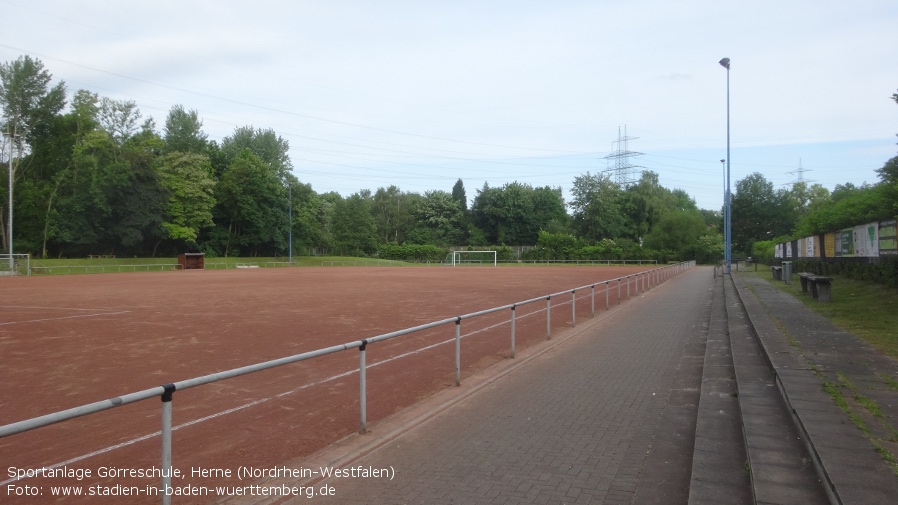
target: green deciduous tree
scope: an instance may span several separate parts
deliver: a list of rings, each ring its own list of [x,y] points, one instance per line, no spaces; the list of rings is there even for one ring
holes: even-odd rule
[[[371,210],[377,232],[377,238],[380,243],[392,243],[399,244],[403,243],[414,226],[414,218],[415,206],[421,199],[420,195],[405,193],[394,185],[387,188],[379,188],[374,195]]]
[[[202,131],[203,123],[199,118],[196,110],[185,110],[182,105],[176,105],[171,108],[165,121],[164,130],[165,149],[168,153],[173,151],[197,154],[206,153],[208,146],[208,135]]]
[[[466,242],[466,226],[463,212],[458,202],[452,198],[450,193],[443,191],[428,191],[415,207],[415,225],[409,235],[409,241],[416,244],[431,244],[439,246],[447,246],[463,244]]]
[[[832,192],[831,198],[827,205],[823,205],[803,218],[796,228],[796,233],[805,236],[812,234],[829,232],[877,220],[894,219],[895,214],[894,203],[888,186],[884,184],[855,186],[848,183],[843,185],[837,185]]]
[[[691,255],[698,240],[708,229],[699,213],[694,210],[677,210],[664,215],[645,237],[644,246],[650,249],[672,253],[671,256],[677,256],[684,259],[696,259]]]
[[[771,237],[790,234],[797,223],[797,216],[794,209],[794,204],[790,199],[788,190],[774,191],[773,184],[760,173],[752,173],[736,183],[736,188],[732,203],[732,241],[734,254],[747,255],[751,254],[753,242]]]
[[[175,151],[162,157],[157,168],[161,183],[167,192],[167,202],[165,208],[165,220],[162,224],[165,234],[165,238],[184,243],[191,248],[196,248],[197,240],[201,231],[213,225],[214,189],[215,183],[211,176],[211,163],[206,155]]]
[[[3,111],[2,126],[4,132],[14,132],[23,136],[24,143],[30,145],[34,137],[49,134],[48,129],[53,119],[65,106],[65,86],[63,81],[50,88],[52,76],[44,67],[42,62],[29,56],[23,56],[12,62],[0,64],[0,107]]]
[[[328,225],[325,221],[330,218],[323,210],[324,201],[312,188],[310,184],[304,184],[291,177],[289,182],[291,189],[293,220],[292,226],[293,230],[294,254],[304,254],[310,251],[325,250],[330,246],[330,235],[326,230]]]
[[[65,107],[65,85],[61,82],[50,88],[52,77],[40,61],[24,55],[13,62],[0,64],[0,108],[2,112],[0,119],[0,130],[5,133],[16,134],[15,138],[3,145],[7,161],[11,155],[20,160],[13,163],[14,194],[19,195],[13,203],[21,225],[17,231],[16,236],[31,236],[32,240],[25,240],[25,246],[35,247],[35,230],[40,228],[39,220],[40,212],[35,206],[40,207],[45,195],[49,190],[41,174],[29,174],[35,165],[27,154],[38,143],[52,144],[52,126],[56,116]],[[0,242],[4,251],[9,249],[8,211],[9,193],[7,184],[0,184],[0,198],[3,204],[0,208]],[[2,172],[8,175],[1,180],[8,180],[9,163],[3,163]],[[28,178],[23,187],[22,180]]]
[[[155,162],[164,142],[152,129],[152,122],[145,122],[138,133],[129,137],[121,151],[122,163],[116,163],[123,185],[116,191],[108,195],[112,214],[107,233],[107,241],[110,245],[109,250],[133,255],[140,251],[145,251],[154,246],[162,236],[162,224],[165,218],[166,195],[155,168]]]
[[[534,188],[527,184],[515,182],[506,184],[501,188],[490,188],[487,184],[479,191],[471,210],[474,225],[482,231],[486,241],[495,244],[522,245],[534,245],[538,239],[539,231],[549,228],[556,230],[565,229],[567,218],[561,189],[548,187]]]
[[[97,117],[100,127],[108,133],[115,143],[121,146],[130,138],[137,133],[142,114],[133,100],[115,100],[105,97],[100,100]]]
[[[223,139],[221,145],[221,153],[222,159],[227,166],[244,150],[248,150],[269,166],[277,177],[284,181],[292,169],[292,165],[289,158],[289,142],[279,136],[271,129],[256,129],[250,126],[237,127],[233,134]]]
[[[611,239],[622,236],[626,225],[626,220],[622,208],[622,192],[620,187],[612,181],[608,174],[592,174],[588,172],[584,175],[576,177],[571,191],[573,196],[571,204],[574,226],[581,237],[591,241],[597,241],[607,238]]]
[[[371,212],[372,199],[369,191],[362,191],[335,202],[332,221],[332,229],[333,243],[337,253],[345,255],[365,256],[373,254],[376,250],[377,245],[375,224]]]
[[[638,241],[645,237],[662,218],[666,214],[674,210],[679,202],[671,191],[661,186],[657,172],[644,171],[637,183],[626,188],[621,196],[621,208],[627,218],[627,225],[624,232],[626,237]]]
[[[238,153],[222,175],[215,188],[216,205],[213,214],[217,225],[212,234],[211,246],[225,256],[234,255],[256,256],[261,255],[276,255],[286,250],[287,232],[287,197],[286,190],[274,169],[249,150],[245,149]]]

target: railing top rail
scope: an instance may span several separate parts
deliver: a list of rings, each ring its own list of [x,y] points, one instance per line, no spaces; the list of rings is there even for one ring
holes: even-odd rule
[[[162,386],[156,387],[112,398],[33,418],[0,426],[0,438],[48,425],[136,402],[162,395],[165,391]]]

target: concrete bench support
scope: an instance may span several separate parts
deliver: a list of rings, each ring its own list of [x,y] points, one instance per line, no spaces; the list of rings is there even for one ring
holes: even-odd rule
[[[826,303],[831,301],[831,279],[826,277],[819,276],[815,276],[814,281],[816,288],[816,292],[817,294],[816,299],[820,302]]]
[[[814,274],[806,272],[798,272],[798,276],[800,280],[801,288],[803,293],[808,293],[809,287],[809,282],[808,277]]]
[[[814,275],[807,275],[807,281],[809,285],[811,296],[820,302],[831,302],[831,278]]]

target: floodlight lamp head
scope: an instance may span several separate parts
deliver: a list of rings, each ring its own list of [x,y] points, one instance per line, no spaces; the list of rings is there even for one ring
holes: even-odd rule
[[[730,69],[730,59],[728,58],[724,58],[719,61],[719,63],[720,65],[728,70]]]

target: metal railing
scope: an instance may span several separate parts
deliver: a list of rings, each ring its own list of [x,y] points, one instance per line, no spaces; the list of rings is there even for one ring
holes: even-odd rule
[[[180,270],[181,266],[176,263],[127,264],[123,264],[45,265],[38,264],[28,267],[29,275],[78,274],[91,274],[137,272],[163,272]],[[297,266],[296,262],[282,261],[255,261],[233,262],[219,262],[206,260],[204,269],[211,270],[251,268],[277,268]]]
[[[154,264],[86,265],[55,265],[51,266],[35,265],[30,268],[30,273],[34,275],[71,274],[90,274],[111,273],[134,272],[153,272],[174,271],[179,269],[179,265],[176,263],[169,264],[165,263],[156,263]]]
[[[695,265],[694,261],[674,264],[533,298],[523,301],[444,319],[417,326],[299,354],[171,383],[17,422],[0,426],[0,438],[7,437],[57,423],[157,397],[162,399],[161,462],[161,480],[160,493],[163,505],[171,504],[171,498],[172,456],[172,402],[174,393],[195,387],[355,348],[359,349],[360,404],[359,433],[365,433],[367,424],[366,353],[368,345],[409,334],[449,324],[455,324],[455,386],[461,385],[461,321],[510,309],[510,332],[511,358],[515,357],[515,325],[517,308],[531,303],[546,302],[546,340],[551,339],[551,316],[552,300],[570,294],[572,326],[576,325],[576,293],[588,290],[591,301],[591,317],[595,316],[596,286],[604,287],[606,311],[610,306],[610,290],[616,287],[618,304],[624,300],[622,289],[626,289],[626,299],[630,300],[631,295],[646,291],[686,271]]]

